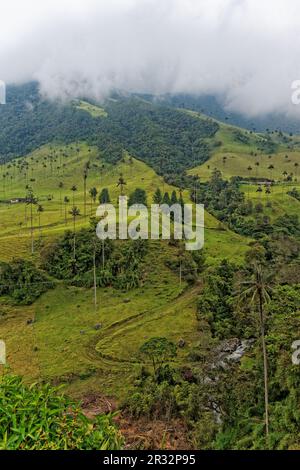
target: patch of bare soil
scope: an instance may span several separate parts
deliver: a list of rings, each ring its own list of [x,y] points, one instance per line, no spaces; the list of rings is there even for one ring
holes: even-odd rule
[[[121,411],[115,416],[115,421],[119,429],[125,440],[125,449],[166,450],[186,450],[191,449],[191,444],[187,441],[188,432],[187,428],[183,420],[178,419],[169,421],[157,420],[149,420],[145,418],[133,419]],[[117,404],[115,400],[98,394],[90,394],[84,396],[81,401],[84,414],[91,420],[100,414],[114,412],[118,409]]]
[[[124,414],[120,414],[117,418],[116,421],[121,432],[125,439],[125,449],[132,449],[159,450],[186,450],[191,449],[191,445],[187,439],[188,431],[183,421],[181,420],[171,420],[167,422],[166,421],[156,420],[150,421],[145,418],[141,418],[137,420],[124,416]]]
[[[82,397],[81,402],[83,412],[89,419],[93,419],[96,415],[110,413],[116,411],[117,407],[116,401],[114,399],[106,397],[102,395],[91,393]]]

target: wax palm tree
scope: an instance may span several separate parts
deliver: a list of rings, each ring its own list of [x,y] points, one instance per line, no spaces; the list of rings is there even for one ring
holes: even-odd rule
[[[76,256],[76,218],[80,215],[80,211],[78,207],[74,206],[73,206],[70,212],[71,216],[72,214],[73,222],[73,257],[75,260]]]
[[[87,182],[88,172],[90,167],[90,163],[88,162],[84,165],[83,174],[84,192],[84,217],[86,217],[86,198],[87,186]]]
[[[250,176],[252,169],[253,168],[249,165],[247,169],[249,173],[249,177]],[[248,200],[250,196],[250,188],[248,184],[248,192],[247,190],[248,194]]]
[[[34,238],[33,219],[33,206],[37,204],[38,201],[31,188],[29,188],[26,197],[26,206],[30,206],[30,222],[31,242],[31,252],[33,255],[34,251]]]
[[[261,265],[255,262],[252,275],[250,279],[240,283],[240,290],[238,296],[240,301],[244,301],[250,298],[250,303],[256,306],[259,316],[260,332],[262,347],[263,358],[264,380],[265,415],[265,428],[267,437],[269,433],[269,409],[268,386],[268,368],[267,353],[265,341],[265,324],[266,322],[265,307],[270,300],[271,288],[271,279],[269,275],[264,272]]]
[[[130,173],[131,178],[132,177],[133,169],[133,160],[132,156],[129,156]]]
[[[39,230],[40,235],[41,233],[41,215],[44,211],[44,209],[42,205],[38,204],[37,210],[38,216]]]
[[[73,194],[73,206],[75,206],[75,193],[77,190],[77,186],[75,185],[74,184],[71,188],[71,190]]]
[[[256,190],[256,192],[258,192],[260,197],[261,197],[263,189],[262,189],[261,185],[259,185]]]
[[[97,308],[97,280],[96,265],[96,261],[97,243],[97,238],[95,237],[94,236],[92,241],[93,251],[93,278],[94,296],[94,305],[95,311]]]
[[[63,182],[59,182],[58,189],[59,187],[60,197],[60,215],[62,215],[62,189],[64,185]]]
[[[93,202],[95,204],[98,192],[96,188],[94,187],[89,190],[89,194],[91,199],[91,215],[92,213],[92,206]]]
[[[297,179],[297,176],[299,164],[300,163],[296,162],[294,164],[295,170],[295,174]]]
[[[184,207],[183,191],[183,189],[181,188],[179,188],[179,197],[178,201],[182,208]]]
[[[268,166],[268,170],[270,170],[270,174],[271,180],[273,179],[273,175],[274,165],[272,164]]]
[[[124,186],[127,184],[124,179],[122,174],[121,172],[117,185],[117,187],[120,187],[120,195],[123,196],[124,194]]]
[[[3,179],[3,188],[4,198],[5,196],[5,186],[6,178],[6,174],[4,174],[2,175]]]
[[[66,195],[64,198],[65,217],[65,225],[67,225],[67,206],[70,201],[68,197]]]

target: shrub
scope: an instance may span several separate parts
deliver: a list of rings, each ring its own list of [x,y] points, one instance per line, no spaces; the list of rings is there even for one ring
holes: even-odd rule
[[[63,395],[59,395],[57,389],[47,385],[37,385],[25,386],[20,377],[6,374],[0,378],[0,405],[1,409],[0,432],[0,450],[7,450],[109,450],[118,450],[122,445],[122,440],[113,422],[111,415],[99,415],[94,422],[88,420],[83,414],[78,406]]]
[[[69,231],[65,232],[64,236],[57,240],[56,244],[46,247],[42,254],[42,258],[43,266],[48,273],[56,278],[69,281],[74,285],[82,287],[92,287],[94,282],[93,264],[94,248],[95,246],[95,257],[97,285],[103,287],[113,286],[118,289],[125,290],[129,290],[140,285],[143,273],[142,266],[142,262],[147,250],[147,242],[141,239],[120,243],[114,243],[108,239],[103,243],[95,237],[95,232],[91,229],[82,229],[76,233],[76,252],[74,258],[74,234]]]
[[[18,304],[28,305],[32,303],[43,293],[54,286],[53,284],[44,273],[36,268],[31,262],[21,259],[12,261],[10,264],[0,263],[0,295],[8,295],[14,299]]]

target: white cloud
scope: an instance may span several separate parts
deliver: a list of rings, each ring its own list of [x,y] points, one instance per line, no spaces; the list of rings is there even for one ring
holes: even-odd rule
[[[300,47],[300,20],[298,0],[51,0],[12,0],[1,5],[0,56],[0,78],[9,81],[20,82],[32,79],[40,80],[42,91],[52,97],[82,94],[100,98],[116,88],[127,91],[160,93],[170,92],[211,93],[223,95],[229,108],[250,115],[255,115],[270,112],[300,112],[291,102],[291,82],[300,77],[299,51]]]

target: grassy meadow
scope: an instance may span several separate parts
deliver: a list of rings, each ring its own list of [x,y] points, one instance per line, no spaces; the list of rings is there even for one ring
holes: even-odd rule
[[[271,134],[270,139],[276,146],[276,150],[273,152],[264,151],[262,146],[266,140],[265,135],[253,133],[252,132],[219,122],[219,129],[213,140],[209,142],[211,149],[211,155],[210,159],[201,165],[191,169],[188,173],[192,175],[198,175],[202,181],[208,180],[211,176],[213,170],[217,169],[221,171],[224,178],[228,179],[235,176],[239,176],[245,178],[253,178],[264,181],[266,179],[280,181],[285,180],[287,176],[291,176],[293,180],[300,178],[300,170],[299,165],[300,159],[299,136],[289,136],[282,134]],[[192,114],[197,116],[202,119],[201,114],[192,112]]]
[[[196,313],[196,299],[201,290],[201,283],[190,288],[183,280],[180,284],[179,274],[167,268],[165,262],[176,255],[174,248],[165,241],[150,241],[151,246],[145,260],[144,286],[128,292],[117,291],[112,288],[99,288],[97,294],[97,307],[94,306],[94,294],[92,289],[76,288],[57,281],[54,288],[43,295],[30,307],[17,306],[2,297],[0,307],[0,337],[6,341],[9,367],[15,372],[25,375],[28,381],[43,379],[65,384],[69,393],[80,396],[92,391],[96,391],[119,398],[123,397],[139,362],[138,349],[148,339],[154,336],[165,336],[176,342],[183,338],[186,347],[179,349],[177,361],[183,364],[193,345],[203,337],[202,332],[197,330]],[[125,156],[124,161],[112,166],[103,161],[95,148],[90,148],[83,142],[67,146],[47,145],[21,160],[16,160],[1,167],[2,178],[0,211],[1,221],[0,244],[0,260],[6,262],[19,257],[34,259],[38,264],[40,250],[63,234],[66,229],[73,230],[72,218],[69,212],[73,204],[81,210],[76,222],[76,230],[88,226],[90,217],[95,215],[97,205],[88,196],[85,209],[84,195],[83,168],[87,161],[91,163],[86,182],[87,193],[93,186],[99,191],[104,187],[108,188],[112,202],[116,204],[120,191],[117,184],[121,172],[126,182],[125,193],[129,194],[139,186],[146,191],[149,204],[157,187],[170,193],[175,188],[167,184],[154,171],[141,161]],[[248,240],[222,227],[214,217],[205,213],[205,250],[208,264],[213,264],[226,257],[241,262],[247,247]],[[10,203],[14,199],[25,197],[29,185],[44,209],[39,215],[34,205],[33,220],[35,253],[31,254],[30,208],[24,203]],[[66,195],[69,201],[66,205],[63,201]],[[188,200],[188,191],[182,195]],[[77,191],[70,191],[75,184]]]

